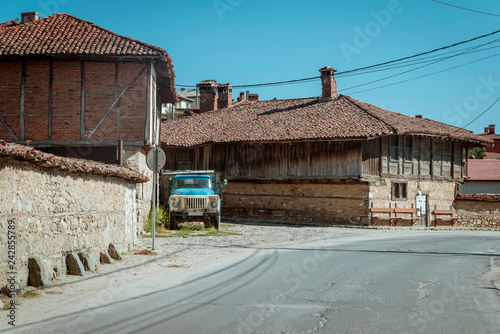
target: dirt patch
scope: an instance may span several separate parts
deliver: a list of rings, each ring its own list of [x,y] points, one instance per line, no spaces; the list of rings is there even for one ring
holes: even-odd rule
[[[52,295],[56,295],[63,294],[63,292],[59,291],[46,291],[45,294]]]
[[[179,265],[173,264],[171,265],[161,265],[159,266],[170,268],[185,268],[190,267],[185,265]]]
[[[137,251],[132,254],[135,255],[158,255],[158,253],[156,252],[154,252],[150,250],[144,249],[146,250]]]

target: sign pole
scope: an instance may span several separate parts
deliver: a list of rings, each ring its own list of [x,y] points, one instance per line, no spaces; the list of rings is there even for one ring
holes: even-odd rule
[[[155,248],[155,238],[156,218],[156,201],[157,193],[156,195],[157,190],[156,181],[157,183],[156,176],[158,164],[158,151],[156,147],[154,147],[153,158],[153,204],[152,225],[152,237],[153,235],[152,244],[152,249],[154,252]]]

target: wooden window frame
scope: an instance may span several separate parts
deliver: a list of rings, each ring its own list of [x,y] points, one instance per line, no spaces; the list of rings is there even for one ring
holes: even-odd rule
[[[413,144],[414,146],[413,136],[405,136],[404,139],[404,161],[408,161],[409,162],[413,161]],[[411,144],[411,146],[407,145],[408,142],[412,143]],[[410,157],[407,158],[407,154],[410,153]]]
[[[400,139],[398,135],[391,135],[390,140],[390,153],[389,151],[390,157],[390,161],[399,161],[400,149]],[[396,154],[393,155],[393,149],[394,149]],[[397,144],[396,146],[394,143],[395,141]]]
[[[407,200],[408,196],[407,195],[407,182],[398,182],[394,181],[391,185],[391,196],[392,200]]]

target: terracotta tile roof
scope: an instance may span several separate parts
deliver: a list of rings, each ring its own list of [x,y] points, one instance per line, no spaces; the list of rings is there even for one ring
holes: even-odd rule
[[[167,90],[169,102],[177,102],[177,97],[174,81],[175,77],[171,57],[161,48],[127,37],[120,35],[89,22],[68,14],[54,14],[45,18],[23,24],[15,24],[11,22],[1,24],[4,28],[0,30],[0,58],[6,58],[31,56],[76,57],[94,56],[107,57],[117,57],[152,58],[160,60],[159,65],[160,78],[160,85],[164,85]]]
[[[32,147],[11,143],[7,143],[3,140],[0,140],[0,156],[5,156],[13,159],[25,161],[45,167],[56,168],[64,170],[69,170],[70,172],[101,175],[120,178],[129,181],[137,183],[150,181],[148,177],[127,167],[88,160],[72,158],[67,158],[43,152],[36,150]]]
[[[473,181],[500,181],[500,160],[496,159],[468,159],[468,180]]]
[[[20,24],[16,21],[12,20],[13,21],[9,21],[4,23],[0,23],[0,31],[4,30],[11,27],[19,25]]]
[[[190,147],[210,143],[239,142],[281,141],[348,139],[367,139],[392,134],[415,134],[445,136],[450,138],[481,143],[490,143],[469,131],[426,119],[419,119],[385,110],[346,96],[341,95],[330,101],[322,102],[318,97],[280,100],[256,101],[246,101],[231,107],[163,123],[162,129],[162,142],[169,146]]]
[[[495,133],[491,133],[485,134],[487,133],[482,133],[477,135],[483,138],[487,138],[495,141],[499,141],[500,139],[500,135]]]
[[[487,194],[479,193],[477,194],[457,194],[456,199],[461,200],[484,201],[493,202],[500,202],[500,194]]]
[[[489,159],[500,159],[500,153],[490,152],[485,152],[486,154],[486,158]]]

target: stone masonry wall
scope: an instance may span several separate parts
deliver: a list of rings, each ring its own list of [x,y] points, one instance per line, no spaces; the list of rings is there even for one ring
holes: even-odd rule
[[[393,180],[381,180],[370,184],[370,205],[376,208],[389,208],[389,204],[393,208],[397,205],[398,208],[403,208],[408,209],[416,207],[416,198],[419,190],[423,195],[427,195],[428,205],[427,204],[429,219],[429,226],[434,218],[432,211],[436,208],[439,210],[449,210],[453,208],[455,196],[455,183],[444,181],[423,181],[413,180],[400,182],[407,182],[407,198],[404,200],[392,200],[391,188]],[[374,216],[388,217],[388,214],[378,214]]]
[[[124,159],[124,165],[132,169],[149,177],[150,181],[136,184],[136,188],[137,226],[137,233],[141,233],[144,228],[144,224],[148,217],[151,207],[152,202],[153,180],[153,172],[148,167],[146,163],[146,152],[140,149],[126,149],[123,159]]]
[[[456,199],[456,208],[458,215],[462,218],[460,222],[461,226],[477,228],[500,228],[500,201],[484,201],[466,200]]]
[[[222,217],[227,218],[244,218],[251,217],[281,221],[297,221],[313,223],[368,225],[368,183],[346,180],[344,181],[296,181],[246,182],[231,181],[223,187],[222,208]]]
[[[131,250],[137,241],[136,236],[137,213],[136,208],[136,185],[121,179],[99,175],[72,173],[61,169],[40,167],[30,163],[0,157],[0,282],[6,282],[7,264],[7,232],[9,219],[15,221],[16,243],[16,262],[17,282],[26,286],[28,272],[27,265],[28,257],[36,255],[43,257],[49,270],[53,270],[56,276],[66,272],[64,255],[70,252],[89,248],[98,255],[100,250],[106,249],[111,242],[121,251]]]

